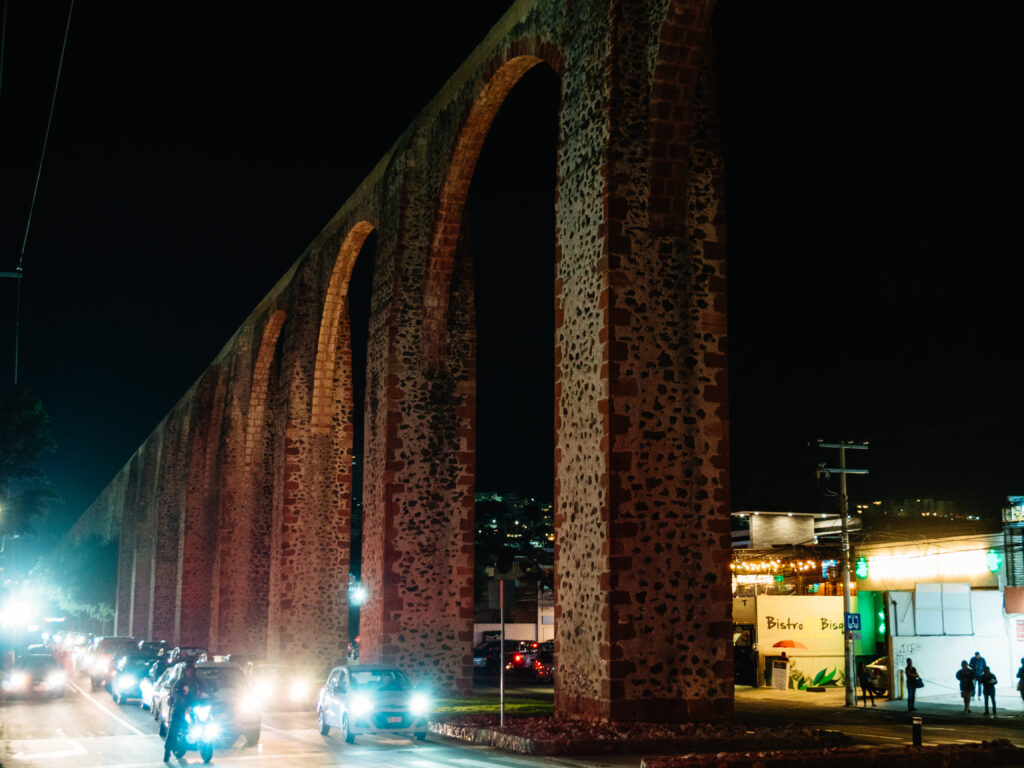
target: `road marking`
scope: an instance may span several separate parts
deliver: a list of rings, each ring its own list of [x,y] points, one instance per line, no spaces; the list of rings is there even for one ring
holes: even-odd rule
[[[107,709],[89,693],[88,693],[74,682],[69,680],[68,683],[89,701],[100,710],[138,735],[143,736],[151,735],[140,730],[123,718]]]
[[[902,737],[889,736],[881,734],[874,734],[862,733],[846,730],[842,731],[844,732],[853,735],[869,738],[877,738],[900,741],[906,741],[906,739]]]
[[[61,757],[68,757],[88,754],[87,750],[75,741],[68,740],[73,749],[59,750],[45,752],[29,753],[19,752],[12,755],[12,759],[27,761],[56,758]]]

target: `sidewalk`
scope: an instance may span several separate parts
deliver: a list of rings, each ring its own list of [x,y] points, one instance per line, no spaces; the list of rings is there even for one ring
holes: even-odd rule
[[[735,686],[735,703],[737,714],[746,711],[762,713],[772,710],[796,713],[803,711],[822,714],[826,711],[850,711],[845,704],[845,689],[830,687],[821,692]],[[943,720],[974,722],[985,719],[983,699],[971,700],[971,714],[963,714],[963,702],[958,692],[951,689],[939,693],[940,688],[926,679],[924,688],[919,690],[915,703],[915,715],[938,717]],[[1024,705],[1018,692],[1012,688],[999,688],[996,696],[998,719],[1024,718]],[[910,715],[906,700],[890,700],[885,697],[875,697],[876,708],[871,708],[869,699],[867,707],[862,706],[858,690],[857,709],[862,712],[879,712],[890,716],[902,714]],[[921,695],[929,690],[930,685],[937,695]]]

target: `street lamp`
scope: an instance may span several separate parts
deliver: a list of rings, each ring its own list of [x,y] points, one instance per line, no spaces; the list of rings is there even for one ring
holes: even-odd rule
[[[20,306],[21,282],[23,275],[22,267],[19,265],[16,270],[12,272],[0,272],[0,278],[9,278],[17,280],[15,319],[14,348],[14,367],[13,372],[14,384],[16,385],[18,381],[19,341],[20,331]]]

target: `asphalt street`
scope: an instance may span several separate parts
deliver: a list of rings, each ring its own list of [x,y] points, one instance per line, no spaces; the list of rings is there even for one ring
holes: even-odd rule
[[[6,768],[81,768],[85,766],[124,768],[162,765],[163,741],[149,712],[141,709],[135,700],[118,706],[104,690],[90,691],[76,680],[67,686],[65,698],[37,701],[8,701],[0,705],[0,763]],[[615,768],[639,765],[639,757],[621,756],[591,759],[557,759],[514,756],[485,747],[469,746],[430,735],[425,743],[406,738],[361,736],[350,746],[332,733],[325,737],[318,733],[314,711],[296,712],[264,712],[261,742],[255,747],[245,747],[241,738],[235,746],[215,752],[211,765],[224,766],[373,766],[384,768],[539,768],[549,766],[568,768]],[[180,762],[172,758],[171,765],[202,765],[199,754],[192,752]]]
[[[149,713],[133,702],[118,706],[105,691],[91,692],[75,681],[69,684],[64,698],[41,701],[8,701],[0,704],[0,762],[6,768],[66,768],[88,766],[119,768],[161,765],[163,742]],[[247,766],[263,763],[279,766],[377,766],[384,768],[539,768],[550,765],[566,768],[615,768],[639,765],[641,755],[559,758],[518,756],[431,736],[426,743],[405,738],[361,736],[353,746],[334,735],[320,736],[313,711],[264,712],[261,742],[255,747],[245,747],[243,741],[214,753],[213,766]],[[1003,737],[1024,748],[1024,702],[1007,692],[998,718],[985,718],[977,708],[969,715],[962,715],[962,705],[954,694],[919,698],[916,713],[908,713],[905,702],[879,700],[877,707],[846,708],[843,690],[833,689],[820,693],[737,688],[736,720],[752,725],[770,727],[788,722],[848,732],[857,744],[891,746],[911,743],[911,715],[922,716],[924,744],[969,743]],[[509,695],[550,695],[551,687],[523,685]],[[183,761],[172,760],[172,765],[202,763],[197,753],[189,753]],[[495,689],[481,686],[476,693],[498,695]]]

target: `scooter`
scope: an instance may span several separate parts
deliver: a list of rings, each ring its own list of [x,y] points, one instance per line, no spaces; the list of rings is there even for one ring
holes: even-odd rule
[[[220,726],[213,718],[211,705],[207,703],[200,703],[191,705],[186,711],[185,717],[177,732],[172,731],[168,734],[165,746],[164,761],[168,761],[171,752],[179,759],[183,757],[187,751],[199,751],[204,763],[209,763],[213,755],[214,743],[220,734]]]

